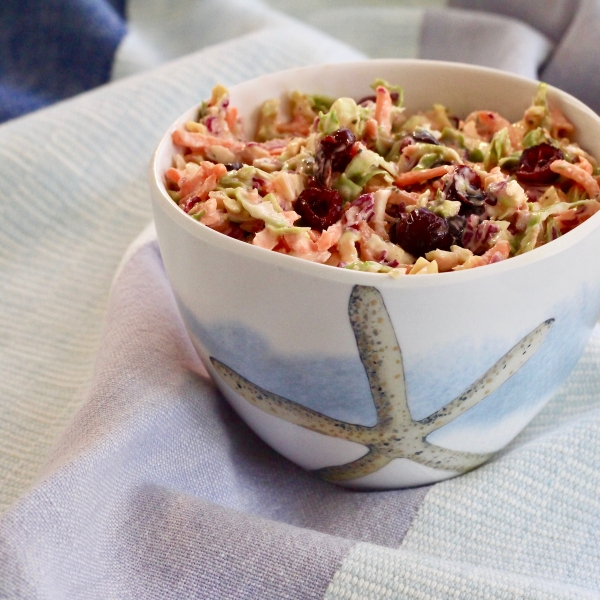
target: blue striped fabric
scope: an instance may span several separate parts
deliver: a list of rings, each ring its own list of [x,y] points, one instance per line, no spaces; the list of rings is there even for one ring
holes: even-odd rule
[[[0,121],[7,120],[98,86],[108,81],[116,49],[126,32],[125,13],[125,0],[54,0],[50,2],[35,0],[3,0],[0,4]]]

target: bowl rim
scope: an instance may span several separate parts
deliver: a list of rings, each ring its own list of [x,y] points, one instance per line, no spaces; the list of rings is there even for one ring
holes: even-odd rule
[[[353,284],[372,285],[376,284],[380,287],[409,287],[463,283],[472,279],[489,277],[549,259],[575,245],[600,226],[600,211],[566,234],[551,242],[524,254],[480,268],[476,268],[412,277],[401,275],[393,278],[387,274],[344,269],[274,252],[227,236],[204,225],[182,211],[167,194],[164,182],[164,174],[159,171],[158,163],[163,146],[169,141],[172,131],[183,122],[186,115],[200,106],[200,101],[186,110],[168,127],[153,153],[148,170],[148,176],[153,205],[195,237],[200,239],[220,250],[237,255],[246,255],[247,259],[269,264],[275,269],[287,269],[318,278]],[[388,66],[417,66],[425,68],[443,68],[462,72],[483,73],[511,81],[519,81],[535,85],[540,84],[537,80],[497,69],[464,63],[421,59],[367,59],[353,62],[317,64],[277,71],[241,82],[229,88],[230,93],[247,86],[260,85],[263,81],[330,68],[352,70],[367,64],[377,70],[377,65]],[[569,93],[548,84],[548,90],[597,122],[600,130],[600,117],[589,107]]]

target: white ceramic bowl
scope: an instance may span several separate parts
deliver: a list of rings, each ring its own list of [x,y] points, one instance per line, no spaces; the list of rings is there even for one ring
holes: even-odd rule
[[[465,271],[393,279],[386,275],[344,270],[278,254],[227,237],[196,222],[177,207],[165,192],[164,175],[174,151],[170,136],[175,127],[196,114],[194,106],[167,131],[151,162],[150,179],[156,228],[163,260],[188,331],[205,366],[230,404],[262,439],[295,463],[343,486],[367,489],[386,489],[420,485],[441,480],[478,466],[513,439],[549,399],[574,366],[600,313],[600,213],[557,240],[529,253],[492,265]],[[537,82],[494,70],[459,64],[411,60],[380,60],[297,69],[266,76],[231,88],[231,99],[251,130],[256,108],[264,100],[293,90],[359,98],[369,94],[369,85],[377,76],[404,86],[407,110],[418,110],[439,101],[461,117],[476,109],[496,110],[512,121],[518,120],[536,92]],[[600,117],[565,92],[550,88],[548,95],[577,127],[577,141],[593,155],[600,156]]]

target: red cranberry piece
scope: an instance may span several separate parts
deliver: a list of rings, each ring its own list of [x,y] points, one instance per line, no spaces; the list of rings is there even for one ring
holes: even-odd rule
[[[315,175],[318,180],[328,188],[330,184],[332,171],[343,172],[353,158],[353,146],[356,141],[354,134],[348,129],[342,128],[323,138],[320,142],[317,148],[315,157],[316,163],[316,171]]]
[[[188,198],[183,207],[184,212],[189,213],[194,206],[202,200],[199,196],[193,196],[189,198]]]
[[[246,232],[240,228],[238,224],[230,224],[230,230],[225,232],[228,236],[238,240],[244,241],[246,237]]]
[[[424,208],[419,208],[401,215],[394,229],[393,241],[415,257],[422,256],[428,252],[437,249],[448,250],[453,242],[453,237],[449,230],[448,224],[445,219]]]
[[[352,148],[356,140],[354,134],[349,129],[343,128],[338,130],[331,135],[326,137],[321,140],[321,147],[331,158],[333,171],[343,172],[346,168],[352,159]]]
[[[454,172],[452,178],[446,185],[444,189],[444,193],[447,199],[461,202],[460,215],[479,214],[483,213],[484,209],[484,204],[487,199],[487,194],[482,188],[482,183],[480,177],[475,170],[467,166],[463,165],[457,167]]]
[[[518,181],[530,185],[550,184],[558,178],[559,175],[550,170],[550,166],[553,161],[563,159],[564,156],[561,150],[547,143],[543,143],[523,150],[516,173]]]
[[[315,230],[322,231],[337,222],[342,213],[342,206],[343,200],[340,193],[334,189],[328,189],[317,187],[309,187],[302,191],[295,204],[295,210],[301,217],[305,224]]]

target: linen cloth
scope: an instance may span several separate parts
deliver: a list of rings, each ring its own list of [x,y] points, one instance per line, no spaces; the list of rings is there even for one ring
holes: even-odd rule
[[[209,94],[216,81],[229,85],[266,72],[299,65],[385,55],[463,60],[543,77],[600,109],[598,80],[590,76],[598,62],[599,2],[554,0],[543,4],[469,1],[400,6],[396,3],[308,2],[303,13],[292,3],[224,0],[184,4],[181,13],[158,1],[145,11],[135,1],[102,13],[92,1],[78,5],[112,17],[93,26],[109,41],[91,79],[73,85],[71,94],[112,78],[120,81],[0,126],[0,180],[3,189],[0,255],[0,365],[0,503],[0,598],[593,598],[600,597],[599,485],[600,471],[600,331],[596,330],[571,379],[530,426],[494,461],[470,474],[426,488],[378,493],[349,492],[318,480],[272,452],[240,422],[208,380],[180,321],[150,228],[125,254],[126,249],[151,218],[144,171],[163,130],[181,111]],[[0,91],[12,100],[10,117],[55,99],[33,81],[23,83],[5,55]],[[70,76],[57,60],[55,77]]]

